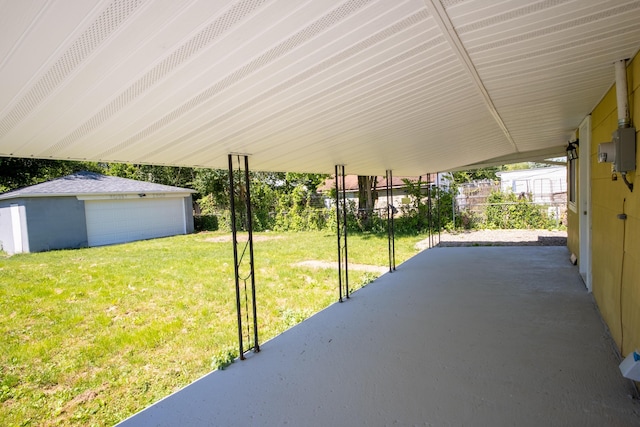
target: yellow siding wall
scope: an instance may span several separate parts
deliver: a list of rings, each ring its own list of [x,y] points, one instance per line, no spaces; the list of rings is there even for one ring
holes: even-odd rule
[[[579,230],[578,215],[569,209],[567,211],[567,222],[568,226],[567,233],[567,245],[569,249],[570,253],[575,254],[580,260],[579,247]]]
[[[611,134],[617,127],[617,113],[615,86],[606,95],[592,113],[592,150],[591,154],[592,214],[592,281],[593,293],[601,313],[623,355],[640,347],[640,182],[637,182],[635,171],[628,174],[628,179],[636,184],[633,192],[629,191],[619,175],[617,181],[612,181],[612,172],[611,163],[597,163],[597,144],[611,140]],[[630,106],[633,126],[640,126],[640,109],[633,106],[640,106],[640,57],[636,57],[628,69],[628,80],[630,92]],[[578,233],[577,217],[575,222],[570,222],[571,233]],[[623,212],[627,214],[628,219],[624,221],[616,217]],[[640,159],[637,152],[636,162],[640,167]],[[611,70],[613,78],[614,71],[612,65]]]

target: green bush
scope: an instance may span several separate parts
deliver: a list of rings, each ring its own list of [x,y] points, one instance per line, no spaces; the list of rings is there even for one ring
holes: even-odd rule
[[[549,218],[546,212],[546,206],[534,204],[531,194],[523,194],[517,195],[510,192],[505,193],[498,191],[494,191],[489,196],[487,200],[488,205],[486,209],[486,224],[487,228],[501,229],[543,229],[556,226],[553,218]]]
[[[395,233],[405,235],[417,235],[423,232],[427,228],[423,225],[426,223],[425,220],[420,218],[417,214],[411,215],[404,214],[404,215],[394,218],[394,229]]]
[[[327,208],[315,208],[311,206],[311,195],[309,191],[302,187],[297,187],[289,194],[283,194],[278,198],[274,223],[274,229],[278,231],[312,231],[321,230],[327,227],[327,222],[330,212]]]
[[[217,231],[219,227],[218,223],[218,219],[216,215],[201,215],[197,216],[194,216],[194,229],[196,232],[205,231]]]
[[[337,221],[335,206],[331,208],[320,208],[312,203],[312,192],[303,186],[294,187],[290,192],[277,192],[264,185],[255,184],[252,193],[253,231],[271,230],[282,231],[305,231],[328,230],[335,233]],[[426,232],[430,228],[435,232],[453,224],[453,191],[431,188],[424,188],[424,182],[415,183],[407,181],[410,204],[399,207],[401,213],[395,217],[395,232],[399,234],[414,235]],[[349,233],[387,233],[387,214],[385,209],[377,209],[366,211],[358,211],[355,200],[347,200],[347,229]],[[217,222],[216,229],[229,231],[232,227],[229,208],[221,208],[219,203],[209,194],[199,200],[203,216],[214,215]],[[246,210],[241,200],[236,200],[237,213],[236,224],[238,230],[246,230]],[[210,230],[206,224],[197,224],[196,230]],[[429,221],[429,197],[431,197],[431,218]]]
[[[466,209],[460,212],[456,220],[460,227],[466,230],[474,230],[486,228],[486,221],[484,217],[480,214],[470,210]]]
[[[223,370],[232,364],[238,356],[238,350],[231,347],[227,347],[217,352],[212,358],[211,361],[211,369]]]
[[[306,209],[295,209],[287,210],[283,209],[278,211],[276,215],[274,230],[279,231],[316,231],[325,229],[327,226],[327,222],[330,210],[324,209],[304,208]]]
[[[408,180],[404,180],[409,198],[410,203],[400,208],[401,212],[400,216],[396,217],[395,223],[396,225],[395,229],[397,233],[402,234],[413,235],[423,233],[429,231],[436,232],[443,229],[449,228],[453,228],[453,210],[454,190],[434,187],[422,188],[421,180],[415,183]]]

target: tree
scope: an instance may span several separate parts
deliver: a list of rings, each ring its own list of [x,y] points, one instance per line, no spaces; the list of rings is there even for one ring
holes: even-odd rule
[[[315,193],[317,189],[330,175],[326,174],[302,173],[289,173],[289,172],[285,174],[285,179],[287,183],[291,186],[290,192],[295,187],[301,185],[305,186],[307,190],[311,193]]]
[[[376,190],[377,186],[377,176],[358,176],[358,190],[359,210],[365,212],[369,212],[374,209],[375,202],[377,198]]]
[[[198,192],[192,197],[201,210],[201,214],[216,221],[221,218],[222,225],[229,226],[230,193],[229,188],[229,172],[225,169],[213,169],[114,163],[98,163],[32,159],[4,158],[0,157],[0,193],[50,180],[82,170],[87,170],[113,176],[174,186],[192,188]],[[250,172],[253,221],[255,231],[274,228],[278,214],[281,217],[296,213],[297,221],[280,221],[288,223],[299,223],[295,229],[317,228],[324,223],[324,216],[310,207],[318,186],[329,176],[321,174],[272,172]],[[244,183],[235,188],[236,205],[239,215],[238,227],[243,229],[246,222],[245,194]],[[234,171],[236,183],[244,181],[244,174]]]
[[[105,173],[109,175],[125,178],[179,187],[192,187],[196,176],[196,169],[187,167],[144,165],[113,163],[107,166]]]
[[[496,171],[497,173],[499,170],[499,168],[495,166],[490,167],[482,168],[472,170],[452,172],[451,176],[454,182],[459,184],[464,183],[471,182],[479,180],[491,180],[493,181],[497,179]]]
[[[105,172],[102,164],[91,162],[67,161],[45,159],[23,158],[0,157],[0,193],[40,183],[74,173],[79,171],[86,170],[101,173]]]
[[[377,197],[377,176],[357,176],[358,184],[358,217],[362,230],[369,230],[371,227],[372,215]]]
[[[419,176],[417,181],[413,181],[409,179],[403,178],[402,180],[405,186],[405,190],[411,202],[406,206],[402,207],[403,215],[411,219],[412,226],[416,232],[424,231],[426,224],[425,220],[428,212],[428,205],[424,203],[423,199],[425,196],[423,189],[424,182],[422,180],[422,176]]]

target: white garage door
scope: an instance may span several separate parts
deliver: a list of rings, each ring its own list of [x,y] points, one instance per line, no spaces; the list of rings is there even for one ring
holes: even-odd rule
[[[98,246],[182,234],[186,234],[185,217],[183,198],[161,198],[163,199],[86,200],[85,207],[88,241],[88,246]]]

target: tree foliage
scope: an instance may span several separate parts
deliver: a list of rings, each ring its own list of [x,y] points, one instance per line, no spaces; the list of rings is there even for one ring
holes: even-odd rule
[[[454,182],[458,184],[476,181],[481,180],[497,180],[497,176],[496,174],[500,169],[494,166],[490,167],[482,168],[472,170],[451,172],[451,178]]]
[[[0,157],[0,193],[44,182],[84,170],[108,175],[180,187],[193,187],[193,182],[196,178],[197,170],[193,168],[113,163],[104,163],[23,158],[16,158]]]
[[[412,218],[410,227],[420,231],[424,229],[427,222],[428,210],[428,195],[424,187],[426,183],[422,180],[422,176],[419,176],[417,181],[414,181],[407,179],[402,180],[405,186],[405,190],[408,196],[410,202],[402,207],[401,209],[403,217]]]
[[[84,170],[102,173],[103,168],[100,164],[92,162],[66,161],[42,159],[22,158],[0,157],[0,193],[10,191],[50,180]]]
[[[524,194],[517,195],[511,192],[494,191],[489,196],[487,200],[488,205],[486,209],[486,224],[487,228],[503,229],[541,229],[553,227],[555,223],[544,211],[545,207],[534,203],[530,194]]]
[[[15,189],[56,178],[82,170],[88,170],[108,175],[175,186],[192,188],[198,192],[194,196],[195,206],[200,209],[196,218],[197,229],[201,230],[221,228],[230,229],[230,202],[229,175],[227,169],[211,169],[111,163],[70,162],[49,160],[0,158],[0,189]],[[335,210],[327,209],[318,202],[317,189],[329,175],[322,174],[268,172],[249,172],[253,226],[255,231],[268,230],[295,231],[316,230],[335,227],[336,217]],[[445,215],[437,216],[435,212],[450,212],[452,197],[446,198],[447,193],[423,188],[425,184],[421,179],[417,182],[405,181],[411,203],[397,219],[398,233],[417,233],[426,231],[430,227],[437,229],[447,222]],[[384,232],[386,228],[386,212],[374,212],[377,195],[377,176],[362,176],[358,178],[360,198],[360,210],[354,202],[350,203],[347,215],[348,228],[352,232]],[[234,171],[234,196],[238,214],[237,227],[245,230],[247,216],[245,201],[244,172]],[[433,218],[428,222],[426,201],[431,197]]]
[[[196,174],[196,169],[184,167],[161,166],[112,163],[106,165],[102,173],[108,175],[137,180],[179,187],[192,187]]]
[[[443,188],[428,184],[422,180],[421,176],[415,181],[407,179],[402,179],[409,199],[409,203],[401,207],[402,214],[397,220],[397,227],[398,231],[404,234],[416,234],[426,232],[430,230],[434,232],[447,228],[448,229],[453,228],[453,208],[454,192],[453,188]]]
[[[253,226],[256,231],[273,229],[288,230],[318,229],[324,222],[324,215],[311,214],[311,200],[318,186],[325,180],[328,175],[316,174],[272,172],[249,172],[250,184]],[[230,229],[230,204],[229,175],[227,170],[198,169],[192,186],[201,196],[199,203],[203,214],[220,216],[220,227]],[[235,189],[235,204],[240,221],[236,224],[239,229],[246,229],[246,218],[244,182],[244,174],[237,171],[234,174]]]

